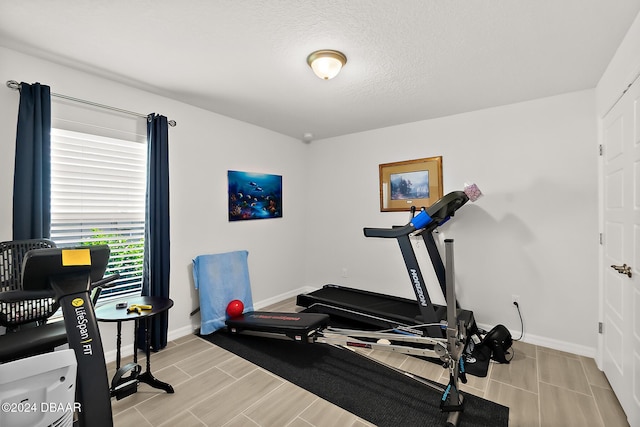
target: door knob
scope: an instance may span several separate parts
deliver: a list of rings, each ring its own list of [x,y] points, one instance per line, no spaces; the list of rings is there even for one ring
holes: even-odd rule
[[[628,267],[626,263],[621,266],[611,265],[611,267],[621,274],[625,274],[630,278],[632,277],[632,273],[631,268],[629,265]]]

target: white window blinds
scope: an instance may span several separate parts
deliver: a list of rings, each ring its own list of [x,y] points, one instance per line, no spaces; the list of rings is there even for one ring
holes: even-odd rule
[[[130,141],[52,128],[51,143],[51,238],[59,247],[70,246],[108,244],[112,251],[106,275],[118,273],[122,276],[114,287],[103,290],[101,298],[106,298],[141,292],[144,237],[146,174],[146,144],[135,141]]]

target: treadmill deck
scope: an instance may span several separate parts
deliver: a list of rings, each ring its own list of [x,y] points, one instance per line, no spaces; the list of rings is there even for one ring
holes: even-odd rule
[[[307,308],[319,313],[326,313],[332,316],[339,317],[381,328],[390,328],[398,325],[413,326],[424,324],[418,303],[414,300],[336,285],[328,284],[322,288],[307,294],[300,294],[297,298],[297,305]],[[470,335],[476,328],[475,320],[472,312],[468,310],[458,309],[457,313],[458,319],[463,321]],[[434,305],[436,317],[441,321],[446,321],[447,311],[445,306]]]

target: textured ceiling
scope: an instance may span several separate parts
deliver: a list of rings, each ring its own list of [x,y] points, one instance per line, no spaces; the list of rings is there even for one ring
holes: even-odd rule
[[[640,0],[325,0],[321,1],[279,0],[109,0],[26,0],[0,2],[0,45],[94,73],[300,139],[308,132],[318,139],[475,110],[595,87],[640,8]],[[306,63],[306,56],[316,49],[336,49],[345,53],[349,61],[339,76],[326,82],[316,78]]]

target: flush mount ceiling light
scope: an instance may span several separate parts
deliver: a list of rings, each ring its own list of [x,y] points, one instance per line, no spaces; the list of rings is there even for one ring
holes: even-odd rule
[[[317,76],[322,79],[327,80],[335,77],[340,71],[342,67],[346,64],[347,60],[346,56],[341,52],[333,50],[319,50],[310,54],[307,58],[307,62]]]

